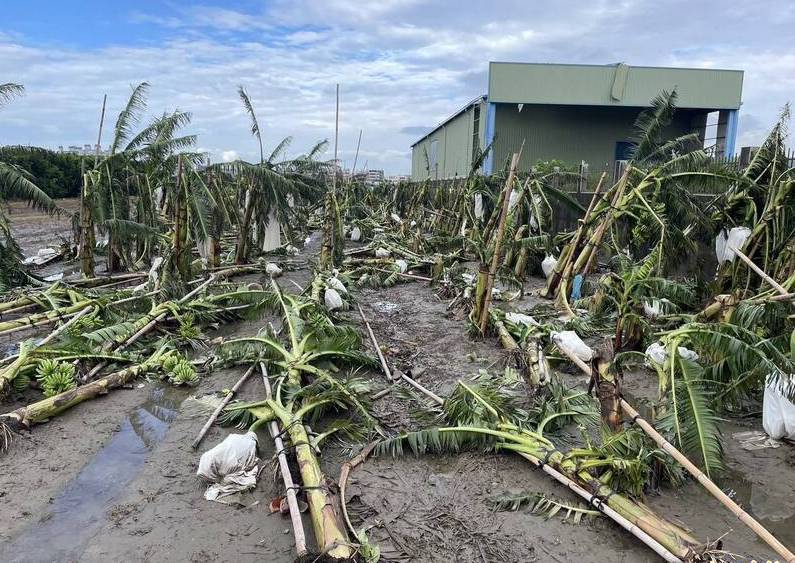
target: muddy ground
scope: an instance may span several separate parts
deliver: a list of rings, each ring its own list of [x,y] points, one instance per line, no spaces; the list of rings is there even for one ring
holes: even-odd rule
[[[294,556],[289,520],[269,513],[267,503],[281,492],[269,463],[274,450],[266,433],[260,433],[260,455],[266,465],[256,490],[244,497],[242,507],[207,502],[194,475],[200,454],[235,430],[213,426],[197,453],[189,446],[209,413],[190,398],[230,388],[243,372],[237,369],[211,373],[193,390],[163,388],[158,381],[144,381],[79,406],[17,438],[9,451],[0,458],[0,561],[256,561],[291,562]],[[383,560],[424,562],[657,561],[639,541],[603,518],[591,518],[578,526],[521,512],[494,512],[487,499],[505,492],[539,491],[572,503],[577,498],[519,458],[507,455],[468,453],[459,455],[371,459],[352,474],[347,495],[355,522],[382,524],[370,532],[383,551]],[[412,282],[381,290],[358,290],[357,296],[391,362],[440,395],[446,394],[456,381],[483,369],[502,370],[505,357],[494,340],[475,341],[466,337],[466,323],[446,312],[447,303],[422,283]],[[795,546],[795,449],[791,446],[748,451],[732,434],[761,428],[761,417],[726,422],[724,440],[730,472],[721,484],[787,544]],[[693,481],[682,488],[648,495],[647,501],[656,511],[688,526],[700,540],[725,536],[725,548],[744,560],[773,558],[769,550]],[[393,392],[376,403],[375,410],[385,427],[395,430],[412,425],[411,405],[402,394]],[[344,453],[328,444],[321,459],[327,472],[336,478]],[[310,280],[309,268],[287,273],[279,282],[285,289],[296,291]],[[222,327],[225,335],[254,334],[268,319]],[[626,385],[640,398],[657,384],[640,373]],[[239,394],[244,399],[261,398],[261,382],[252,377]],[[30,239],[31,248],[53,243],[47,237],[58,230],[54,227],[40,240]],[[318,246],[312,241],[302,258],[311,258]],[[364,373],[382,385],[382,374]],[[358,316],[349,311],[344,317],[359,324]],[[568,375],[571,384],[581,383],[582,377]],[[7,411],[17,404],[5,402],[0,407]]]

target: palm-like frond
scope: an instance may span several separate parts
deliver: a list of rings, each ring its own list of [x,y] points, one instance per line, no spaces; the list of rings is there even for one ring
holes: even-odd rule
[[[273,165],[276,161],[288,148],[292,141],[292,137],[288,136],[283,139],[274,149],[266,161],[269,165]]]
[[[257,139],[259,145],[260,157],[260,164],[265,162],[262,142],[261,131],[251,100],[243,86],[238,86],[238,94],[251,121],[251,132]]]
[[[133,128],[137,123],[140,118],[140,113],[146,109],[146,98],[149,88],[148,82],[143,82],[134,87],[129,99],[123,110],[119,113],[114,129],[114,137],[111,146],[111,154],[115,154],[131,136]]]
[[[0,162],[0,199],[5,200],[16,198],[22,199],[30,204],[35,208],[50,213],[54,213],[60,210],[50,197],[36,185],[30,175],[25,171],[19,167],[8,163]]]
[[[4,83],[0,85],[0,108],[7,103],[15,97],[20,96],[24,93],[24,86],[20,84],[12,83]]]

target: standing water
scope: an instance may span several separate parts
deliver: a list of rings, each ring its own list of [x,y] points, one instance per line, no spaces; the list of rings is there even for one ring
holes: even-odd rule
[[[125,491],[128,485],[141,470],[151,450],[163,439],[170,424],[176,416],[179,403],[164,387],[157,386],[151,390],[148,399],[128,414],[121,427],[52,502],[52,508],[46,518],[25,528],[17,537],[0,548],[0,561],[12,563],[68,561],[78,559],[89,540],[95,535],[105,521],[105,514]]]

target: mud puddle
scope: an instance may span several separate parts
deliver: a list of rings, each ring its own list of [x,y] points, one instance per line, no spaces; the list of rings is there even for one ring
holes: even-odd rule
[[[749,476],[738,470],[730,469],[724,477],[718,480],[718,485],[779,540],[787,546],[795,546],[795,498],[791,495],[781,495],[772,491],[770,486],[754,483]]]
[[[183,395],[173,389],[157,385],[149,391],[148,398],[128,414],[115,434],[65,487],[59,495],[50,501],[51,508],[45,516],[22,531],[16,538],[0,548],[0,560],[8,562],[35,562],[70,561],[79,558],[84,548],[105,522],[107,512],[126,491],[127,487],[140,472],[153,448],[162,441],[170,425],[176,417]]]

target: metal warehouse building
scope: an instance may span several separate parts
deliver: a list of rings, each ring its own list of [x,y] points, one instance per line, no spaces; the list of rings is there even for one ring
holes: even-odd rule
[[[669,138],[696,131],[707,145],[715,145],[716,154],[733,157],[737,132],[738,112],[741,102],[743,72],[734,70],[637,67],[619,63],[612,66],[491,62],[489,68],[488,93],[472,101],[412,145],[412,180],[439,179],[466,176],[479,150],[493,143],[493,148],[483,166],[483,173],[488,174],[497,169],[525,142],[519,169],[528,170],[535,162],[556,159],[575,166],[586,162],[591,171],[612,170],[617,161],[625,161],[631,149],[635,121],[639,113],[649,106],[652,99],[663,91],[676,90],[678,97],[676,114],[666,133]]]

